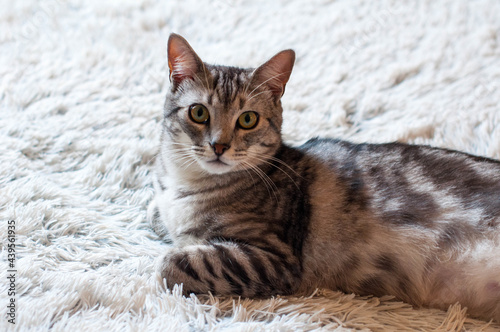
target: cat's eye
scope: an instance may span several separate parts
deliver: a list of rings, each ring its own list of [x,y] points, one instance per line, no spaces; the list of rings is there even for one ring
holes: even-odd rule
[[[204,124],[208,122],[209,118],[209,113],[206,107],[200,104],[195,104],[190,106],[189,111],[189,115],[192,121],[196,122],[197,123]]]
[[[250,129],[254,128],[257,124],[258,122],[258,118],[259,118],[257,113],[252,111],[248,111],[243,113],[239,116],[238,121],[237,123],[240,128],[245,129]]]

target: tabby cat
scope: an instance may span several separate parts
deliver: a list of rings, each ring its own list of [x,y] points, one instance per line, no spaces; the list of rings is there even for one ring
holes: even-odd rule
[[[449,305],[460,302],[473,316],[500,321],[500,162],[455,151],[397,143],[381,144],[355,144],[340,140],[314,138],[296,149],[285,144],[281,140],[282,110],[281,100],[296,57],[292,50],[283,50],[255,70],[212,65],[203,63],[184,38],[173,33],[168,40],[168,61],[171,85],[165,102],[163,129],[157,163],[156,196],[148,211],[148,218],[156,232],[174,243],[158,264],[159,278],[169,287],[182,283],[184,293],[208,293],[249,297],[265,297],[278,294],[303,294],[319,287],[364,295],[392,295],[414,305],[447,309]]]

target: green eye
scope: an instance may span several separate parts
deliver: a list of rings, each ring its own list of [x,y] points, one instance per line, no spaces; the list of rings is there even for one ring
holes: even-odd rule
[[[208,122],[209,118],[209,113],[206,107],[200,104],[195,104],[190,106],[189,111],[190,119],[197,123],[204,124]]]
[[[243,113],[239,116],[237,124],[240,128],[245,129],[251,129],[255,127],[257,125],[258,121],[258,114],[252,111],[248,111]]]

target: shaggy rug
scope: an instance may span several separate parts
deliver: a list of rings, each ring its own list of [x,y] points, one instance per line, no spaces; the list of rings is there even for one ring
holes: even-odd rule
[[[499,0],[373,1],[364,0],[264,1],[223,0],[215,1],[14,1],[0,0],[0,240],[2,245],[0,280],[0,330],[75,331],[339,331],[470,330],[499,331],[500,325],[468,318],[465,309],[456,304],[445,311],[409,307],[390,298],[363,297],[320,289],[306,297],[279,297],[263,300],[197,296],[181,297],[179,289],[163,292],[155,280],[154,261],[168,247],[149,228],[145,219],[148,202],[153,198],[151,166],[158,146],[164,96],[167,90],[166,41],[172,31],[182,34],[206,62],[255,67],[283,48],[294,48],[298,58],[283,101],[285,111],[283,133],[286,141],[295,145],[315,135],[343,138],[358,142],[404,142],[434,145],[500,159],[500,4]]]

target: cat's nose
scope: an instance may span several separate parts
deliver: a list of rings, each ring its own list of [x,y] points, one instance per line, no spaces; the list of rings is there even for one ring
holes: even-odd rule
[[[226,144],[216,143],[210,143],[210,144],[214,151],[217,156],[221,156],[224,152],[230,148],[230,145]]]

